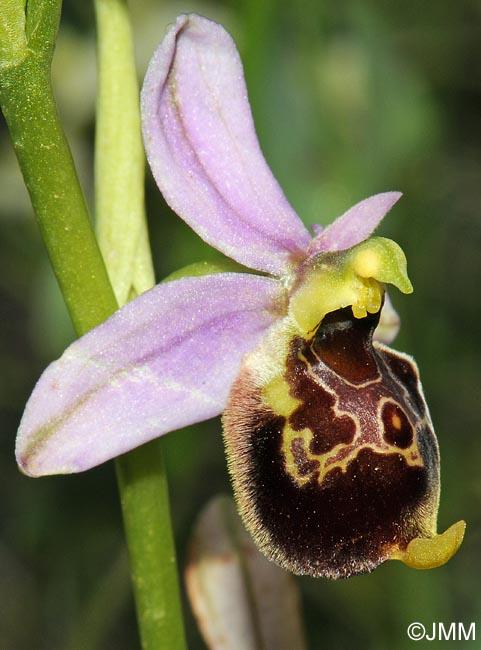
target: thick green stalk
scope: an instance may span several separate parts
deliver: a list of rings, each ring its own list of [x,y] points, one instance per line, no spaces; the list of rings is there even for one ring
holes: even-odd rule
[[[97,18],[99,85],[97,116],[95,170],[96,192],[96,220],[99,241],[118,300],[123,303],[130,297],[153,286],[154,278],[144,212],[144,157],[140,131],[139,97],[130,24],[125,0],[95,0]],[[154,441],[118,459],[116,464],[141,637],[144,650],[182,650],[185,646],[175,555],[175,549],[171,526],[167,481],[159,441]]]
[[[27,15],[22,14],[25,4],[22,0],[2,0],[0,23],[0,101],[10,132],[13,144],[52,264],[77,333],[81,335],[107,318],[117,309],[117,302],[90,221],[86,205],[69,148],[59,119],[51,86],[50,68],[61,9],[61,0],[29,0]],[[147,446],[117,460],[119,483],[144,650],[181,649],[184,645],[172,536],[168,511],[168,497],[162,460],[152,451],[156,443]]]
[[[179,592],[174,542],[170,522],[170,510],[167,481],[159,441],[155,440],[119,458],[116,466],[125,526],[128,542],[131,570],[134,583],[135,598],[143,650],[185,650],[185,643]]]
[[[104,320],[114,312],[117,305],[94,234],[69,147],[62,129],[51,87],[50,66],[61,7],[60,0],[41,1],[29,1],[29,14],[26,23],[27,46],[10,55],[8,66],[0,67],[0,103],[9,128],[13,144],[51,262],[77,333],[81,335]],[[28,40],[29,30],[33,36]],[[29,22],[34,22],[30,29]]]

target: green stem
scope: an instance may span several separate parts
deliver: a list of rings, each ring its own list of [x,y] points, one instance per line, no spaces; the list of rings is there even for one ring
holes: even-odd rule
[[[185,646],[175,554],[174,542],[170,525],[170,511],[167,481],[160,449],[160,440],[155,440],[118,459],[116,465],[131,566],[143,650],[184,650]]]
[[[20,0],[8,0],[10,11],[3,14],[0,23],[0,101],[10,132],[13,144],[51,262],[78,336],[107,319],[117,308],[117,302],[93,230],[70,150],[59,119],[51,85],[50,68],[61,9],[61,0],[29,0],[26,21],[19,19]],[[159,443],[152,443],[116,460],[126,533],[131,563],[143,650],[180,649],[185,647],[165,476],[161,458],[151,450]],[[24,38],[19,35],[19,29],[25,29]]]
[[[29,1],[29,11],[40,13],[39,5],[48,5],[51,13],[45,13],[34,31],[35,43],[29,42],[28,53],[18,64],[3,70],[0,79],[0,101],[20,166],[54,271],[56,275],[77,334],[81,335],[103,321],[115,311],[117,305],[89,218],[87,207],[78,179],[70,150],[61,126],[51,86],[50,73],[50,61],[61,8],[61,1],[44,3]],[[46,40],[41,41],[38,34],[42,29]]]

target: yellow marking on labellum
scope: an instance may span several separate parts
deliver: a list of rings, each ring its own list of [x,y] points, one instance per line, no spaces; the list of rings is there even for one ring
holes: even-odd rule
[[[327,474],[333,470],[338,469],[344,474],[348,471],[349,464],[356,459],[361,451],[370,450],[384,456],[394,454],[403,456],[408,465],[423,467],[423,463],[418,451],[414,452],[416,457],[412,459],[411,449],[405,450],[387,444],[382,446],[371,443],[365,443],[357,446],[354,441],[348,444],[340,443],[328,452],[324,454],[314,454],[310,451],[309,446],[313,438],[312,430],[306,428],[300,431],[295,430],[286,422],[282,432],[282,449],[285,459],[285,469],[300,487],[311,481],[314,474],[318,474],[317,482],[321,486]],[[313,468],[308,471],[301,473],[298,462],[292,448],[292,442],[298,439],[302,440],[306,462]],[[344,457],[336,461],[331,460],[340,454]],[[359,439],[360,433],[359,428],[355,435],[355,439]]]
[[[309,450],[309,445],[312,438],[312,431],[309,429],[304,429],[300,431],[296,431],[286,422],[282,434],[282,449],[285,459],[285,468],[288,474],[301,486],[310,481],[314,471],[318,471],[318,465],[316,461],[321,461],[323,457],[315,457]],[[298,439],[302,440],[302,447],[308,462],[314,461],[316,467],[302,474],[293,451],[293,441]]]
[[[398,414],[393,414],[391,419],[391,423],[394,428],[399,431],[401,430],[401,420]]]
[[[290,386],[283,375],[279,375],[269,382],[263,389],[263,402],[267,405],[278,415],[288,418],[302,402],[290,394]]]
[[[383,434],[384,424],[382,418],[382,411],[385,404],[390,403],[395,404],[404,412],[401,406],[391,398],[382,398],[379,402],[377,414],[378,436],[381,444],[366,443],[361,445],[356,445],[356,441],[361,437],[361,423],[358,416],[351,411],[339,409],[339,399],[336,393],[323,385],[323,389],[331,394],[336,399],[333,408],[336,417],[347,415],[355,422],[356,433],[351,443],[341,443],[325,454],[317,455],[308,452],[309,460],[319,460],[321,467],[319,478],[319,483],[321,483],[326,473],[332,469],[338,468],[345,473],[350,462],[356,458],[362,449],[369,449],[382,454],[396,454],[404,456],[407,464],[411,466],[420,466],[424,465],[417,443],[416,427],[405,412],[405,415],[413,432],[413,440],[410,446],[404,449],[385,441]],[[298,358],[303,361],[310,376],[317,382],[319,380],[304,355],[300,353]],[[339,451],[351,447],[349,454],[342,461],[328,463],[330,459],[335,458]],[[420,423],[421,427],[430,425],[425,417]],[[376,383],[378,379],[365,384]]]
[[[361,451],[368,449],[383,455],[397,454],[404,457],[406,464],[413,467],[423,467],[424,464],[417,443],[417,430],[410,418],[393,398],[382,398],[379,402],[377,413],[377,441],[357,444],[362,435],[362,425],[358,416],[352,412],[339,408],[339,396],[325,385],[321,388],[334,398],[333,412],[336,419],[347,415],[354,423],[356,431],[351,442],[338,444],[324,454],[315,454],[309,449],[315,435],[311,429],[294,430],[288,420],[303,402],[291,395],[291,387],[284,375],[279,375],[262,388],[262,401],[275,413],[286,418],[282,433],[282,450],[285,460],[285,469],[298,485],[302,486],[311,481],[314,474],[318,474],[317,482],[321,485],[328,472],[337,468],[343,473],[347,472],[349,464],[356,459]],[[384,427],[382,416],[383,407],[386,403],[397,405],[404,413],[413,431],[413,441],[406,449],[387,442],[383,437]],[[320,381],[305,356],[298,351],[298,359],[315,382]],[[305,458],[304,471],[300,470],[298,459],[294,451],[294,446],[299,454],[299,446],[298,440],[302,440],[302,453]],[[395,413],[392,417],[392,422],[396,429],[400,430],[402,423],[400,417]],[[420,424],[421,427],[429,425],[425,418]],[[379,382],[378,378],[366,384]]]
[[[356,459],[361,451],[368,449],[384,456],[394,454],[403,456],[407,465],[420,467],[424,465],[415,439],[408,449],[402,449],[388,443],[378,444],[368,442],[357,446],[356,441],[361,435],[359,422],[356,426],[356,433],[354,439],[351,443],[340,443],[324,454],[313,454],[309,448],[314,433],[308,428],[298,431],[294,430],[287,422],[282,431],[282,448],[285,458],[285,469],[301,487],[312,479],[313,474],[318,473],[318,482],[320,486],[328,473],[335,469],[339,469],[344,475],[347,471],[349,464]],[[307,461],[313,465],[313,469],[306,473],[301,474],[292,449],[292,442],[300,438],[303,442],[303,448]],[[343,456],[339,461],[332,460],[339,455]],[[353,415],[349,414],[352,418],[356,419]]]
[[[312,438],[312,433],[308,428],[301,431],[294,430],[288,423],[289,418],[302,402],[291,395],[291,388],[287,380],[283,375],[279,375],[262,388],[262,398],[265,405],[267,406],[275,413],[286,418],[286,422],[282,434],[282,449],[285,458],[286,470],[296,481],[302,485],[310,479],[310,474],[306,477],[301,475],[292,450],[292,442],[297,439],[301,438],[303,442]]]

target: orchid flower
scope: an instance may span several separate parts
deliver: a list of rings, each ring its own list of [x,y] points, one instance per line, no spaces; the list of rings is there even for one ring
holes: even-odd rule
[[[465,523],[460,521],[442,535],[435,534],[439,494],[439,451],[413,359],[372,340],[385,300],[385,285],[390,283],[406,294],[412,291],[402,250],[391,240],[369,236],[400,196],[397,191],[378,194],[358,203],[325,229],[317,227],[313,238],[290,206],[264,160],[254,130],[240,59],[233,40],[220,25],[195,15],[180,16],[152,57],[142,91],[143,134],[148,160],[157,183],[167,202],[206,242],[240,264],[259,273],[225,272],[168,281],[138,297],[70,346],[42,375],[25,409],[17,440],[17,458],[22,471],[31,476],[84,471],[168,432],[222,414],[229,467],[240,512],[259,547],[269,557],[293,572],[339,578],[368,571],[387,559],[398,559],[422,569],[443,564],[460,547]],[[384,320],[384,339],[389,341],[399,324],[392,309]]]

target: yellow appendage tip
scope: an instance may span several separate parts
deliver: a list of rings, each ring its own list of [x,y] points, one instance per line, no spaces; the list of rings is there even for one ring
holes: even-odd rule
[[[430,538],[414,538],[408,545],[406,551],[400,552],[391,559],[398,559],[412,568],[421,569],[431,569],[445,564],[457,551],[462,543],[465,531],[466,525],[465,521],[460,521],[454,524],[443,533]]]

